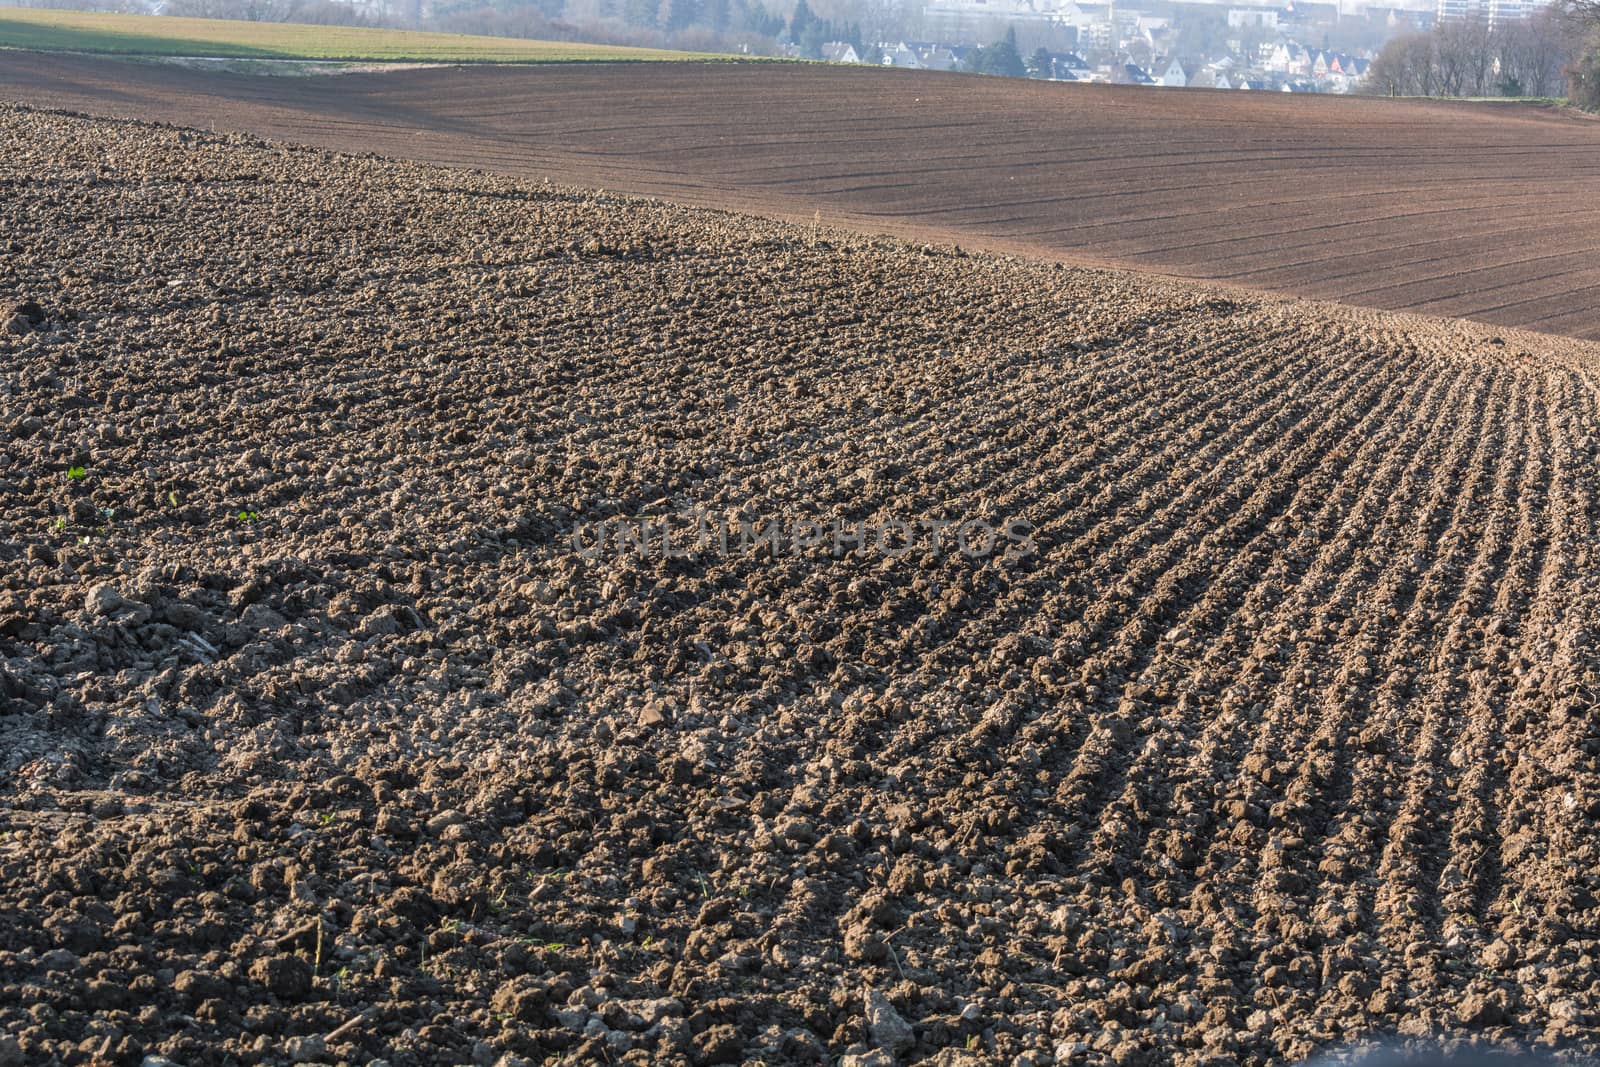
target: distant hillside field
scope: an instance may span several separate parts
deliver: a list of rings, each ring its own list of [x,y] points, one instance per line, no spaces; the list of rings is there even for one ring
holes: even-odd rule
[[[537,63],[628,61],[718,58],[708,55],[626,47],[393,30],[10,8],[0,8],[0,48],[138,56],[464,63]]]
[[[1600,340],[1600,266],[1592,253],[1600,222],[1600,121],[1551,107],[1207,90],[1170,91],[800,63],[683,63],[486,65],[356,73],[320,78],[268,78],[91,57],[13,53],[0,63],[0,99],[116,117],[157,120],[671,199],[677,202],[1086,263],[1107,264],[1370,307],[1457,317]]]

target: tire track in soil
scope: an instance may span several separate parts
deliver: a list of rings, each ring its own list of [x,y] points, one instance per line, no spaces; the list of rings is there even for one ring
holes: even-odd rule
[[[1382,433],[1365,436],[1353,462],[1343,470],[1316,513],[1296,535],[1296,541],[1327,545],[1314,555],[1291,545],[1275,556],[1270,578],[1247,592],[1239,609],[1255,621],[1256,643],[1237,669],[1227,670],[1235,686],[1248,693],[1263,685],[1271,693],[1276,679],[1303,679],[1316,652],[1333,659],[1341,647],[1297,642],[1294,661],[1279,671],[1268,665],[1282,653],[1276,634],[1325,631],[1325,620],[1309,618],[1313,610],[1325,616],[1329,606],[1348,601],[1360,591],[1356,581],[1364,572],[1352,557],[1405,508],[1409,495],[1394,488],[1413,481],[1392,464],[1384,471],[1383,460],[1391,454],[1409,455],[1410,472],[1427,468],[1443,440],[1425,433],[1441,419],[1441,394],[1447,407],[1460,387],[1460,374],[1450,378],[1416,377],[1400,411],[1412,406],[1434,412],[1432,424],[1411,417],[1403,437],[1392,446]],[[1264,768],[1279,764],[1289,753],[1301,751],[1304,723],[1298,721],[1301,681],[1286,695],[1280,685],[1270,707],[1279,723],[1264,722],[1247,759]],[[1212,736],[1196,749],[1211,751],[1213,760],[1186,775],[1190,783],[1225,780],[1236,770],[1231,757],[1236,747]],[[1271,793],[1248,793],[1241,799],[1269,813]],[[1293,581],[1274,605],[1267,600],[1277,584]],[[1227,765],[1214,762],[1218,752],[1231,754]],[[1385,420],[1381,429],[1393,434],[1395,420]],[[1307,565],[1295,569],[1292,560],[1307,559]],[[1364,563],[1372,556],[1370,550],[1361,553]],[[1352,508],[1359,521],[1343,514]],[[1380,514],[1374,504],[1386,503]]]
[[[1154,633],[1164,629],[1174,613],[1184,606],[1184,592],[1180,579],[1176,579],[1176,590],[1169,584],[1166,590],[1158,589],[1159,583],[1152,577],[1149,583],[1151,592],[1159,593],[1153,598],[1143,598],[1138,614],[1124,623],[1122,629],[1127,630],[1142,621],[1142,627],[1131,635],[1131,643],[1137,648],[1154,637]],[[1233,502],[1222,502],[1225,498],[1211,498],[1211,506],[1227,509],[1230,521],[1207,536],[1226,537],[1235,526],[1242,528],[1243,534],[1259,534],[1290,503],[1284,494],[1269,493],[1261,505],[1261,515],[1235,511]],[[1079,781],[1096,781],[1096,789],[1086,801],[1086,807],[1075,812],[1086,820],[1097,813],[1103,790],[1112,785],[1115,774],[1109,774],[1100,765],[1088,768],[1075,768],[1068,781],[1077,776]],[[1338,440],[1348,427],[1326,422],[1321,433],[1312,437],[1312,442],[1319,440]],[[1100,669],[1098,677],[1105,677],[1109,685],[1124,675],[1117,668],[1117,662],[1113,659]],[[1140,586],[1133,583],[1138,577],[1138,569],[1131,566],[1121,572],[1127,576],[1122,580],[1134,585],[1133,598],[1138,598]],[[1284,427],[1278,450],[1285,450],[1285,445],[1296,445],[1293,427]],[[1259,469],[1274,469],[1275,452],[1265,454],[1258,462]],[[1163,582],[1182,565],[1170,565],[1158,570]],[[1367,379],[1351,379],[1347,389],[1354,391],[1358,384],[1365,386]],[[1088,676],[1088,669],[1102,656],[1091,656],[1085,664],[1085,681]],[[1138,662],[1128,662],[1126,669],[1130,675],[1138,670]],[[1314,446],[1307,444],[1303,449],[1315,455]],[[1202,491],[1203,482],[1192,483],[1197,491]],[[1257,490],[1250,499],[1257,499],[1265,491]],[[1194,545],[1195,553],[1203,547],[1204,541]],[[1197,515],[1194,519],[1203,524],[1207,520]],[[1242,451],[1250,451],[1250,442],[1246,442]],[[1091,637],[1100,629],[1094,629],[1089,631]],[[1313,459],[1307,459],[1301,464],[1309,464]],[[1376,397],[1372,397],[1369,403],[1376,403]],[[1115,653],[1106,653],[1107,658]],[[1310,419],[1310,412],[1304,418]]]
[[[1520,418],[1532,435],[1524,446],[1524,482],[1517,494],[1517,526],[1512,538],[1512,553],[1491,605],[1482,673],[1475,679],[1475,693],[1469,704],[1469,746],[1452,750],[1449,761],[1464,771],[1462,811],[1449,845],[1450,860],[1441,876],[1441,899],[1448,917],[1455,919],[1464,938],[1478,933],[1476,948],[1487,947],[1481,926],[1502,917],[1489,910],[1506,894],[1500,882],[1508,874],[1519,881],[1520,867],[1505,868],[1491,844],[1503,836],[1503,826],[1521,821],[1518,796],[1510,792],[1502,759],[1508,734],[1527,728],[1518,711],[1518,683],[1530,664],[1528,650],[1549,645],[1544,609],[1556,576],[1549,553],[1554,532],[1556,439],[1550,432],[1550,374],[1536,375],[1538,390],[1526,396]]]
[[[1476,399],[1463,402],[1462,390],[1471,384],[1466,369],[1458,367],[1448,395],[1423,406],[1431,415],[1427,448],[1401,445],[1395,453],[1413,457],[1376,528],[1376,544],[1369,532],[1347,550],[1366,544],[1361,566],[1346,571],[1333,601],[1355,605],[1314,625],[1325,637],[1328,622],[1376,616],[1379,621],[1340,662],[1324,669],[1323,712],[1312,731],[1264,729],[1258,746],[1261,764],[1275,769],[1295,766],[1294,754],[1308,752],[1278,802],[1269,791],[1255,800],[1277,822],[1284,807],[1298,839],[1322,844],[1290,851],[1283,860],[1291,878],[1305,886],[1319,886],[1319,877],[1348,869],[1333,824],[1348,815],[1360,816],[1373,809],[1355,794],[1373,776],[1361,773],[1362,752],[1381,736],[1383,711],[1405,697],[1407,667],[1418,646],[1415,640],[1427,632],[1427,616],[1416,612],[1427,600],[1422,594],[1434,569],[1428,553],[1452,512],[1447,495],[1434,491],[1422,508],[1416,502],[1430,473],[1440,477],[1436,485],[1446,485],[1463,474],[1480,421],[1453,428],[1448,422],[1458,410],[1483,411]],[[1339,897],[1337,876],[1332,887],[1319,888],[1310,899]],[[1352,579],[1358,574],[1372,584],[1366,590],[1356,587]],[[1412,532],[1409,546],[1402,536],[1408,517]],[[1378,655],[1376,670],[1368,660]],[[1343,530],[1333,544],[1345,541]],[[1292,700],[1277,702],[1292,709]]]
[[[1253,586],[1243,582],[1235,593],[1242,592],[1241,607],[1259,619],[1267,613],[1260,598],[1263,591],[1290,577],[1294,579],[1293,596],[1281,598],[1272,616],[1280,620],[1269,627],[1263,626],[1264,633],[1278,632],[1279,627],[1295,625],[1281,618],[1283,613],[1289,611],[1291,602],[1305,606],[1307,590],[1315,588],[1315,581],[1331,568],[1339,566],[1337,558],[1324,553],[1316,558],[1310,568],[1286,574],[1280,557],[1272,568]],[[1163,769],[1173,762],[1166,752],[1152,753],[1152,745],[1139,757],[1150,764],[1150,771],[1141,774],[1138,764],[1128,774],[1129,794],[1136,786],[1148,795],[1151,803],[1160,797],[1184,794],[1197,782],[1218,781],[1217,777],[1204,769],[1186,778],[1175,788],[1167,780]],[[1385,498],[1386,485],[1381,478],[1362,478],[1359,463],[1388,454],[1387,450],[1393,443],[1378,435],[1369,435],[1359,427],[1351,434],[1364,442],[1351,466],[1341,471],[1340,487],[1352,486],[1352,482],[1364,487],[1366,499],[1391,499],[1390,514],[1396,510],[1400,498]],[[1270,722],[1260,728],[1254,754],[1245,758],[1244,767],[1251,770],[1251,762],[1261,760],[1261,746],[1266,740],[1280,736]],[[1174,849],[1186,854],[1184,866],[1192,869],[1199,859],[1194,850],[1193,836],[1173,842]],[[1334,494],[1328,494],[1323,500],[1322,508],[1304,529],[1311,530],[1337,506]],[[1439,391],[1446,387],[1442,380],[1432,382],[1418,378],[1412,388],[1412,392],[1426,392],[1436,398]],[[1263,793],[1247,793],[1243,799],[1267,811],[1271,806]],[[1426,449],[1411,451],[1402,443],[1396,452],[1413,456],[1412,464],[1425,463]],[[1279,700],[1274,705],[1288,730],[1296,726],[1291,714],[1286,716]],[[1249,665],[1242,670],[1227,672],[1243,685],[1252,672]],[[1219,605],[1196,604],[1193,613],[1225,607],[1230,601],[1222,598]],[[1302,487],[1302,494],[1316,500],[1319,487],[1312,483]],[[1374,413],[1369,416],[1369,421],[1381,422],[1385,430],[1391,430],[1394,420],[1377,420]],[[1305,665],[1296,663],[1285,673],[1297,678]],[[1337,570],[1344,578],[1341,589],[1348,585],[1352,570]],[[1271,810],[1272,825],[1278,825],[1283,819],[1277,810]],[[1212,583],[1207,596],[1220,596],[1218,583]],[[1422,426],[1419,422],[1411,427],[1411,436],[1420,435]],[[1182,629],[1193,635],[1197,626],[1180,624]],[[1262,666],[1261,659],[1255,658],[1253,667],[1259,672]],[[1217,819],[1219,832],[1231,825]],[[1242,869],[1248,881],[1249,872],[1247,863]],[[1287,744],[1288,750],[1297,751],[1298,745]],[[1216,767],[1225,777],[1228,772],[1225,768]],[[1125,799],[1133,807],[1131,796],[1125,793]],[[1189,726],[1185,723],[1185,729],[1178,732],[1180,739]],[[1232,569],[1243,569],[1236,562]],[[1213,753],[1224,746],[1213,746]],[[1257,650],[1263,647],[1258,638]],[[1407,403],[1415,398],[1408,395]]]
[[[1496,760],[1505,793],[1497,865],[1517,875],[1492,903],[1500,920],[1495,932],[1512,951],[1495,969],[1533,963],[1546,969],[1548,998],[1505,1005],[1505,1015],[1518,1008],[1559,1038],[1573,1020],[1558,1007],[1579,983],[1570,973],[1571,949],[1532,953],[1518,950],[1528,939],[1542,935],[1559,944],[1600,931],[1595,899],[1594,851],[1572,828],[1600,814],[1600,808],[1579,801],[1596,779],[1594,758],[1600,751],[1593,715],[1597,703],[1592,638],[1595,613],[1563,614],[1563,599],[1594,602],[1592,575],[1581,563],[1595,532],[1593,489],[1572,476],[1574,467],[1563,444],[1585,422],[1592,428],[1596,410],[1592,388],[1586,388],[1586,375],[1551,370],[1544,382],[1559,381],[1564,388],[1546,406],[1540,455],[1549,457],[1552,468],[1546,502],[1551,519],[1534,612],[1541,625],[1526,632],[1513,674],[1517,684],[1505,714],[1507,745],[1529,735],[1542,738],[1529,756],[1512,761],[1505,752]]]
[[[1035,539],[1045,545],[1072,545],[1081,540],[1103,541],[1110,535],[1100,532],[1131,526],[1136,516],[1128,511],[1131,488],[1119,494],[1116,490],[1139,476],[1139,464],[1148,465],[1124,446],[1134,441],[1175,440],[1185,431],[1178,415],[1195,405],[1194,392],[1185,376],[1166,399],[1139,397],[1137,422],[1128,418],[1120,408],[1109,408],[1103,419],[1119,427],[1113,436],[1096,438],[1090,450],[1077,449],[1075,466],[1055,467],[1049,481],[1081,491],[1043,507],[1035,506],[1027,512],[1041,516]],[[1276,383],[1304,370],[1304,364],[1274,360],[1265,344],[1235,372],[1210,379],[1227,387],[1205,398],[1206,414],[1200,426],[1233,424],[1225,411],[1236,404],[1260,411],[1259,400],[1276,393]],[[972,622],[974,638],[969,644],[982,641],[994,622],[1005,629],[1009,615]],[[1012,597],[1012,612],[1036,593],[1043,595],[1047,588],[1037,580]],[[1186,470],[1200,469],[1212,461],[1208,452],[1190,456]],[[1091,411],[1107,406],[1117,394],[1099,398]],[[1105,504],[1092,510],[1084,505],[1104,498]],[[1147,496],[1135,504],[1146,507],[1152,506]],[[1060,525],[1051,525],[1050,514],[1058,516]],[[1092,428],[1100,422],[1098,418],[1084,421]],[[1096,484],[1101,488],[1092,498],[1088,493]]]
[[[1520,427],[1509,444],[1501,420],[1491,414],[1483,441],[1492,443],[1493,471],[1476,467],[1463,498],[1476,500],[1480,491],[1484,494],[1471,513],[1482,525],[1469,524],[1457,540],[1463,551],[1470,536],[1475,547],[1463,571],[1460,588],[1448,610],[1444,639],[1430,658],[1428,671],[1417,681],[1416,713],[1406,716],[1395,750],[1416,753],[1402,779],[1407,785],[1379,861],[1379,873],[1386,878],[1374,909],[1392,959],[1401,961],[1412,977],[1432,981],[1441,963],[1433,949],[1442,920],[1430,891],[1437,889],[1446,858],[1443,851],[1455,816],[1440,799],[1453,781],[1445,761],[1463,725],[1453,711],[1466,699],[1472,646],[1477,637],[1472,627],[1510,551],[1505,513],[1520,475]],[[1498,389],[1509,394],[1504,403],[1513,411],[1521,385],[1510,375],[1499,375]]]
[[[1196,473],[1225,468],[1225,453],[1238,450],[1220,436],[1167,475],[1167,484],[1187,487],[1180,497],[1141,521],[1127,502],[1139,488],[1139,496],[1131,501],[1132,507],[1149,509],[1162,499],[1147,486],[1140,488],[1140,470],[1134,470],[1115,483],[1099,522],[1082,532],[1073,532],[1070,542],[1066,531],[1042,524],[1038,536],[1041,543],[1084,545],[1086,557],[1080,561],[1068,555],[1056,560],[1053,570],[1088,576],[1107,573],[1122,575],[1117,580],[1132,583],[1134,571],[1142,567],[1160,569],[1160,564],[1151,562],[1166,545],[1159,532],[1166,531],[1169,537],[1176,528],[1167,513],[1175,513],[1183,501],[1199,495]],[[1273,372],[1269,379],[1252,383],[1251,393],[1214,404],[1200,423],[1183,433],[1190,437],[1196,429],[1202,434],[1215,421],[1253,437],[1270,432],[1269,421],[1291,404],[1285,395],[1272,407],[1263,406],[1256,397],[1279,395],[1273,384],[1295,373],[1296,367],[1265,363]],[[1093,617],[1095,603],[1104,603],[1091,587],[1077,596],[1078,607],[1056,604],[1051,615],[1060,628],[1078,627],[1073,639],[1089,642],[1116,617],[1110,614],[1100,620]],[[1227,413],[1232,406],[1248,404],[1255,421],[1241,424]],[[1124,571],[1117,571],[1115,552],[1124,545],[1137,545],[1136,554],[1123,559]],[[1045,760],[1065,767],[1071,745],[1064,751],[1056,748],[1054,758]],[[1063,516],[1085,512],[1081,503],[1063,512]],[[1170,437],[1177,437],[1180,424],[1173,420]],[[1073,734],[1088,732],[1086,726],[1074,727]],[[1024,604],[1031,593],[1025,592],[1021,598]]]
[[[1078,749],[1078,766],[1075,766],[1074,771],[1074,777],[1083,772],[1083,749]],[[1103,877],[1113,877],[1104,870],[1097,870],[1091,870],[1090,877],[1094,880],[1098,880]],[[1088,802],[1088,808],[1092,809],[1098,807],[1098,802],[1092,796]],[[1106,768],[1106,778],[1108,782],[1110,778],[1115,776],[1109,768]],[[1091,732],[1090,741],[1085,741],[1085,747],[1093,741],[1094,734]],[[1099,853],[1090,853],[1095,859],[1099,859]],[[1098,766],[1098,760],[1090,760],[1094,765]],[[1098,776],[1099,776],[1098,771],[1090,771]],[[1066,835],[1072,835],[1072,832],[1068,831]]]
[[[1374,531],[1381,531],[1406,498],[1390,492],[1383,475],[1367,475],[1351,466],[1339,484],[1346,497],[1360,489],[1362,498],[1348,517],[1337,495],[1329,494],[1320,513],[1302,531],[1316,537],[1317,522],[1334,514],[1337,532],[1296,583],[1293,596],[1283,598],[1272,612],[1247,600],[1242,610],[1259,621],[1258,638],[1244,671],[1226,671],[1238,694],[1256,689],[1247,680],[1253,672],[1270,688],[1281,677],[1271,715],[1237,714],[1252,698],[1238,695],[1229,702],[1236,713],[1223,715],[1207,734],[1231,726],[1240,742],[1250,735],[1249,719],[1261,718],[1250,753],[1240,761],[1235,743],[1201,739],[1197,753],[1209,753],[1209,762],[1192,771],[1178,791],[1211,793],[1210,783],[1234,781],[1242,768],[1245,786],[1226,789],[1207,815],[1211,827],[1210,863],[1228,865],[1230,852],[1242,844],[1248,850],[1234,861],[1227,882],[1238,901],[1250,902],[1261,896],[1260,905],[1232,917],[1234,924],[1249,925],[1252,911],[1259,921],[1285,922],[1306,883],[1292,868],[1305,847],[1291,839],[1295,811],[1315,806],[1315,795],[1297,795],[1293,785],[1286,793],[1293,801],[1275,801],[1274,779],[1282,783],[1285,767],[1316,765],[1312,780],[1332,778],[1325,746],[1316,739],[1304,748],[1293,739],[1307,728],[1298,718],[1306,709],[1300,693],[1312,688],[1303,650],[1320,647],[1297,641],[1296,659],[1280,671],[1266,668],[1281,652],[1276,634],[1323,629],[1323,618],[1307,625],[1307,606],[1324,606],[1315,581],[1338,577],[1329,604],[1350,598],[1352,576],[1362,571],[1347,558],[1369,543]],[[1425,393],[1420,405],[1439,416],[1439,397],[1448,389],[1452,401],[1461,380],[1419,378],[1412,391]],[[1403,439],[1389,454],[1407,455],[1414,468],[1428,463],[1430,447],[1413,448]],[[1252,858],[1264,835],[1258,827],[1272,828],[1259,872]],[[1376,435],[1366,440],[1362,455],[1384,450],[1389,443]],[[1407,417],[1407,436],[1414,439],[1428,423]],[[1275,1013],[1277,1023],[1290,1029],[1296,1014],[1292,1010]],[[1259,963],[1257,980],[1280,961]],[[1384,515],[1368,505],[1374,501],[1389,501]],[[1397,478],[1401,472],[1391,466],[1387,478]],[[1282,696],[1284,685],[1294,686],[1288,698]],[[1334,655],[1341,646],[1329,645],[1327,654]],[[1299,760],[1285,760],[1285,752],[1297,754]],[[1365,560],[1373,554],[1370,547],[1360,553]],[[1275,977],[1261,987],[1279,985]]]
[[[1339,930],[1370,915],[1381,924],[1377,911],[1379,888],[1365,881],[1365,873],[1379,868],[1378,831],[1394,824],[1392,783],[1408,780],[1408,772],[1392,765],[1392,753],[1410,751],[1413,745],[1407,735],[1391,736],[1390,731],[1405,721],[1408,697],[1420,682],[1410,669],[1414,660],[1428,653],[1426,646],[1415,642],[1432,628],[1441,592],[1453,581],[1452,562],[1465,540],[1465,534],[1453,538],[1453,547],[1435,553],[1415,583],[1399,637],[1384,665],[1388,670],[1374,700],[1375,720],[1356,738],[1357,752],[1349,798],[1339,819],[1325,829],[1325,859],[1318,867],[1329,879],[1328,897],[1342,896],[1348,904],[1326,917]],[[1475,513],[1475,501],[1471,492],[1455,497],[1446,491],[1447,481],[1439,481],[1431,494],[1426,525],[1420,526],[1412,544],[1413,558],[1429,559],[1427,553],[1443,543],[1444,533],[1461,529],[1463,519]],[[1468,405],[1475,421],[1452,432],[1452,451],[1459,457],[1468,445],[1475,445],[1470,463],[1462,473],[1469,477],[1481,469],[1487,438],[1481,429],[1486,421],[1497,421],[1493,384],[1488,402]],[[1356,977],[1356,988],[1370,988],[1368,978]]]

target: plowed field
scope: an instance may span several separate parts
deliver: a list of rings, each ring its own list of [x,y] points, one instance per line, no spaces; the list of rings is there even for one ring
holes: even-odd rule
[[[852,1063],[1277,1063],[1377,1035],[1600,1052],[1600,584],[1600,361],[1585,342],[1153,281],[206,133],[0,108],[0,501],[0,1063],[367,1063]],[[760,523],[913,527],[916,547],[702,544],[677,556],[594,543],[597,528],[698,513]],[[931,520],[1029,532],[1005,551],[934,537]]]
[[[1538,107],[1194,91],[1160,92],[864,69],[679,64],[411,71],[324,79],[251,78],[65,57],[9,54],[0,65],[0,98],[173,122],[663,197],[686,203],[834,222],[873,231],[1143,269],[1379,308],[1418,311],[1600,339],[1600,270],[1592,251],[1600,225],[1600,121]]]

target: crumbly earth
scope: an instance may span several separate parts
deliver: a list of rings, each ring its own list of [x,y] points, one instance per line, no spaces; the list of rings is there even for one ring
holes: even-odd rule
[[[1254,299],[1132,277],[910,245],[486,176],[154,126],[0,107],[0,1064],[531,1063],[1277,1063],[1380,1035],[1600,1053],[1599,421],[1595,347],[1442,321]],[[597,525],[700,511],[750,522],[913,524],[913,551],[708,543],[675,558],[592,542]],[[1032,547],[969,553],[921,534],[923,519],[1023,524]]]

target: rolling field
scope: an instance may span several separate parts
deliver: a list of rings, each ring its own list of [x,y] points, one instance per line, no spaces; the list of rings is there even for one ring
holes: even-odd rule
[[[0,99],[253,132],[264,136],[650,195],[687,203],[831,222],[871,231],[1148,270],[1372,307],[1455,316],[1585,338],[1600,338],[1600,269],[1591,252],[1600,226],[1600,122],[1553,108],[1197,91],[1156,92],[807,65],[645,65],[412,71],[314,80],[258,79],[19,55],[0,67]]]
[[[705,60],[717,57],[650,49],[368,28],[273,23],[0,7],[0,49],[93,53],[145,57],[204,57],[208,58],[338,60],[374,62],[521,64],[525,63]]]
[[[1600,1054],[1600,588],[1600,347],[1580,341],[1017,260],[371,157],[0,107],[0,397],[0,1061],[362,1064],[592,1063],[1269,1064],[1377,1036]],[[677,556],[594,539],[601,525],[695,516],[914,531],[914,546],[707,543]],[[933,521],[1029,532],[1000,551],[933,531]]]

